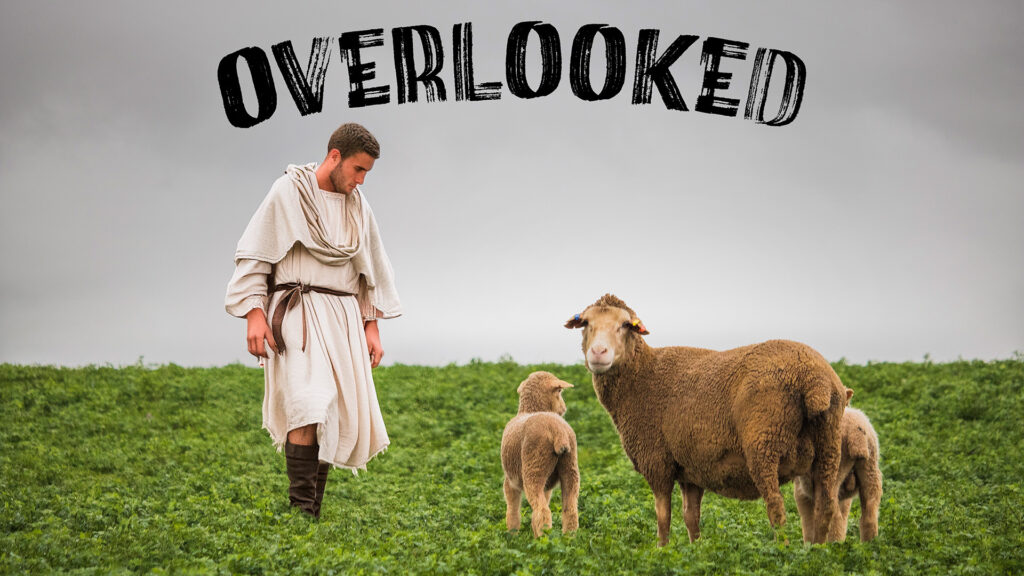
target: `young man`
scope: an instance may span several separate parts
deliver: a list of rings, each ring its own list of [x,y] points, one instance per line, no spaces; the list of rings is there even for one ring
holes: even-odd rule
[[[351,123],[340,126],[329,139],[327,156],[321,164],[291,165],[275,183],[244,231],[235,254],[236,269],[227,289],[225,307],[229,314],[247,319],[248,352],[266,359],[263,422],[277,448],[285,447],[290,503],[318,519],[330,466],[358,470],[390,444],[375,393],[371,370],[380,363],[383,353],[376,320],[397,317],[401,311],[390,262],[382,245],[375,218],[359,187],[379,156],[379,142],[363,126]]]

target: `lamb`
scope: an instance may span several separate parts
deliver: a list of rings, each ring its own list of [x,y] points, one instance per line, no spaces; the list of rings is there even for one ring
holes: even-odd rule
[[[520,526],[520,505],[523,491],[531,507],[531,525],[534,537],[539,537],[544,529],[553,526],[549,505],[551,494],[555,486],[560,484],[562,493],[562,532],[569,533],[578,529],[578,516],[577,501],[579,489],[576,437],[572,427],[562,418],[567,408],[560,392],[574,386],[540,370],[531,374],[519,386],[517,391],[520,397],[518,413],[505,427],[502,438],[501,457],[504,473],[504,493],[507,505],[506,522],[508,531],[518,530]]]
[[[786,520],[780,485],[802,474],[810,479],[814,495],[815,542],[825,542],[830,533],[829,526],[837,508],[841,439],[840,427],[847,391],[825,359],[810,347],[795,342],[776,340],[720,352],[690,347],[649,347],[641,336],[649,333],[632,309],[614,295],[607,294],[565,323],[566,328],[583,328],[582,347],[598,398],[610,415],[618,431],[623,449],[654,493],[659,547],[669,541],[672,489],[677,482],[682,490],[685,523],[691,542],[699,538],[700,505],[705,490],[738,499],[764,498],[770,523],[778,531]]]
[[[861,504],[860,541],[869,541],[878,535],[878,515],[882,494],[882,477],[879,465],[879,444],[877,435],[866,415],[858,409],[847,407],[842,420],[842,445],[839,478],[843,479],[839,489],[839,515],[832,521],[829,533],[829,540],[845,541],[850,508],[854,496],[858,496]],[[807,542],[815,531],[813,512],[813,489],[809,480],[798,476],[794,481],[794,493],[802,523],[803,538]],[[848,400],[852,393],[852,389],[848,394]]]

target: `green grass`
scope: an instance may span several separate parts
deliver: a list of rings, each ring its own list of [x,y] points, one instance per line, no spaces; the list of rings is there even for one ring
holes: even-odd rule
[[[1011,360],[982,362],[834,365],[846,385],[856,390],[853,402],[871,417],[881,440],[884,487],[878,539],[861,544],[852,518],[846,543],[803,546],[791,486],[786,486],[788,546],[776,542],[761,501],[741,502],[709,494],[704,498],[701,541],[688,543],[678,493],[674,495],[672,541],[658,550],[652,494],[625,456],[609,417],[597,400],[583,366],[521,366],[508,361],[436,368],[397,365],[374,371],[392,447],[358,476],[333,470],[319,523],[288,508],[283,460],[261,428],[262,370],[235,365],[211,369],[186,369],[179,366],[71,369],[0,364],[0,573],[93,573],[520,574],[889,574],[1024,574],[1022,491],[1024,431],[1024,357]],[[546,369],[577,386],[564,394],[579,442],[580,529],[574,537],[561,535],[558,491],[554,499],[555,529],[542,539],[505,531],[499,444],[503,426],[516,410],[516,385],[534,369]]]

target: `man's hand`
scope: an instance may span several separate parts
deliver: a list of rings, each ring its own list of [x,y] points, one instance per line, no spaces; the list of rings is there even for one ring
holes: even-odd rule
[[[255,356],[265,358],[269,358],[263,341],[266,341],[270,349],[277,353],[279,352],[270,327],[267,322],[265,312],[260,308],[254,308],[246,314],[247,324],[247,340],[249,353]]]
[[[380,363],[383,355],[383,351],[380,340],[379,331],[376,320],[372,320],[364,323],[364,330],[372,368],[376,368]]]

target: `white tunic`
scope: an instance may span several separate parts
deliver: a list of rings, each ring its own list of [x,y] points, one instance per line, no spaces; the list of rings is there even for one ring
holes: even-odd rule
[[[275,284],[296,282],[356,294],[360,296],[338,296],[310,291],[301,296],[306,316],[306,349],[302,351],[302,310],[297,306],[286,313],[280,330],[287,349],[279,355],[268,348],[269,357],[265,369],[265,392],[263,404],[263,424],[278,449],[283,448],[289,430],[316,423],[320,460],[353,471],[364,469],[367,462],[386,448],[389,441],[376,395],[364,329],[364,319],[374,319],[375,312],[352,264],[329,266],[317,261],[301,244],[297,244],[273,267]],[[240,259],[227,289],[226,310],[233,315],[243,317],[254,307],[263,307],[269,321],[284,292],[278,291],[271,295],[269,308],[265,306],[267,287],[266,278],[272,268],[268,262]],[[359,210],[359,200],[344,194],[319,190],[323,203],[320,218],[338,244],[351,243],[357,230],[345,230],[346,210]]]

